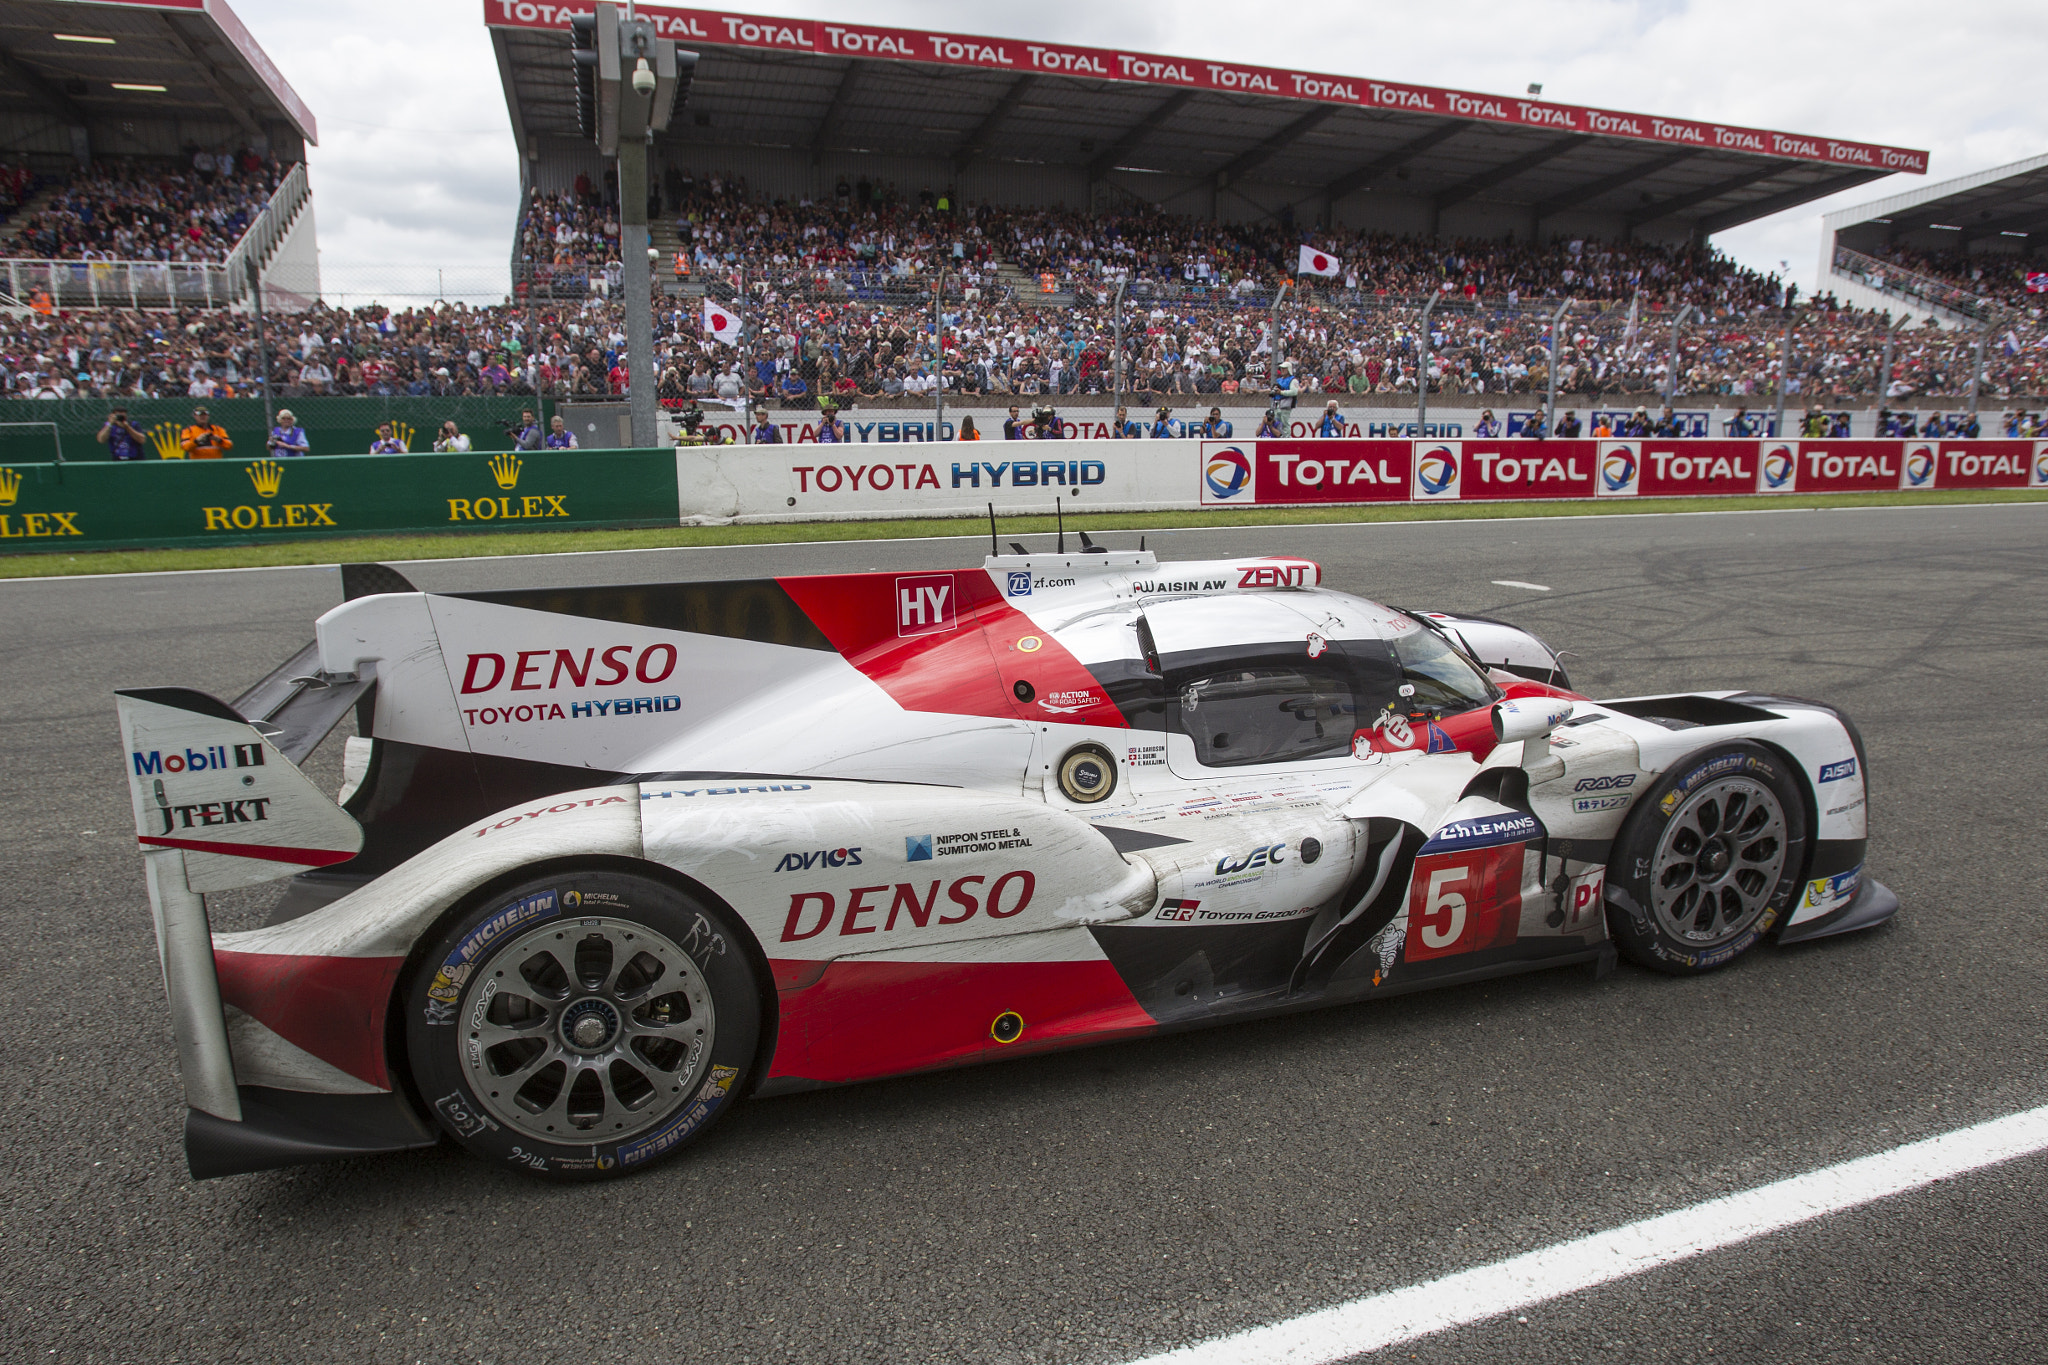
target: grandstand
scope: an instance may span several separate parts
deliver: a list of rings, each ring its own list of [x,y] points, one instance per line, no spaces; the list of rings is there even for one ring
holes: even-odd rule
[[[2038,321],[2048,298],[2048,155],[2040,155],[1831,213],[1823,219],[1820,253],[1821,277],[1840,297],[1866,307],[1908,311],[1952,327],[2008,329],[2023,319]]]
[[[251,264],[257,266],[274,308],[304,308],[320,294],[315,221],[304,163],[306,146],[317,141],[315,118],[225,0],[9,0],[0,10],[0,290],[14,306],[229,307],[247,303]]]

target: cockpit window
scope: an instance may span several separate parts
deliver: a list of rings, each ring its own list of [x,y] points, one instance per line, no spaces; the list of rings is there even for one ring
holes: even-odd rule
[[[1500,695],[1491,682],[1452,646],[1428,628],[1418,628],[1390,641],[1402,672],[1402,681],[1415,686],[1414,704],[1448,715],[1468,711],[1491,703]]]
[[[1200,764],[1221,767],[1304,760],[1345,754],[1358,724],[1359,706],[1350,681],[1339,669],[1284,665],[1231,667],[1180,682],[1176,696],[1181,728],[1194,744]]]

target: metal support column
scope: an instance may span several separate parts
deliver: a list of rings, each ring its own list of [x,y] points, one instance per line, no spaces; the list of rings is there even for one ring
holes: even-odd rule
[[[1558,367],[1559,331],[1562,319],[1574,304],[1575,300],[1568,298],[1551,317],[1548,364],[1548,391],[1545,424],[1546,435],[1555,435],[1558,379]]]
[[[617,157],[620,204],[620,248],[627,341],[629,386],[628,393],[632,441],[635,448],[652,448],[658,441],[656,382],[652,332],[652,260],[647,215],[647,144],[652,134],[620,141]]]
[[[1416,435],[1417,439],[1426,439],[1427,393],[1432,341],[1430,329],[1430,320],[1435,307],[1442,297],[1441,293],[1433,293],[1422,313],[1418,339],[1417,404]]]
[[[1793,315],[1788,308],[1782,332],[1776,391],[1775,417],[1773,429],[1769,434],[1777,438],[1783,438],[1785,434],[1784,420],[1789,369],[1789,358],[1793,321]]]

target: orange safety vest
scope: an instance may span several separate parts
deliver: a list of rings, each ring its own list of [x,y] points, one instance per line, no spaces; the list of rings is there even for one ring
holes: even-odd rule
[[[1042,292],[1050,294],[1056,291],[1056,276],[1051,272],[1047,272],[1040,275],[1039,279]]]
[[[674,273],[678,278],[687,277],[690,272],[689,259],[686,253],[679,251],[674,254],[674,261],[673,265]]]
[[[184,428],[181,432],[180,445],[186,456],[193,459],[219,459],[233,444],[222,427],[215,425],[204,427],[193,425]]]

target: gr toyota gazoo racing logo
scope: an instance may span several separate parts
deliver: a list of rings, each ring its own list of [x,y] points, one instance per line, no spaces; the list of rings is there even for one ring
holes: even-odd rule
[[[1797,467],[1796,455],[1790,447],[1785,445],[1776,445],[1765,449],[1760,464],[1760,492],[1795,492]]]
[[[1624,496],[1637,494],[1639,488],[1640,468],[1635,448],[1625,443],[1602,446],[1596,492],[1601,495]]]
[[[1255,501],[1253,462],[1242,448],[1232,445],[1210,450],[1205,454],[1202,478],[1203,500],[1207,502]]]
[[[1904,458],[1901,487],[1907,489],[1928,487],[1933,483],[1936,466],[1935,454],[1932,447],[1925,445],[1912,445],[1907,447]]]
[[[1459,497],[1460,463],[1460,449],[1454,444],[1439,444],[1420,450],[1416,456],[1414,482],[1414,496],[1419,499],[1453,499]]]

